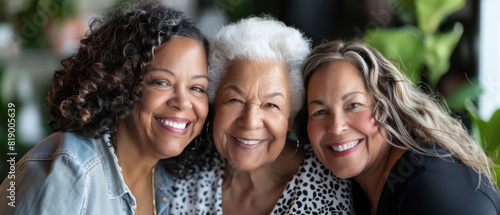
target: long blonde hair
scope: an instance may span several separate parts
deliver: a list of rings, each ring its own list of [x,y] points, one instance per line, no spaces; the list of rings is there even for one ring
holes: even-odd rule
[[[346,42],[338,40],[322,44],[312,50],[304,66],[304,74],[305,88],[307,89],[310,77],[317,68],[324,63],[339,60],[347,62],[356,68],[362,75],[366,85],[375,103],[373,114],[379,128],[384,128],[389,134],[387,140],[391,145],[418,153],[433,156],[453,156],[480,174],[486,176],[491,184],[495,186],[493,166],[493,162],[486,155],[480,146],[476,143],[460,121],[450,116],[446,107],[439,100],[421,91],[387,59],[375,49],[360,41],[352,41]],[[448,152],[444,154],[421,147],[423,142],[432,142],[441,146]]]

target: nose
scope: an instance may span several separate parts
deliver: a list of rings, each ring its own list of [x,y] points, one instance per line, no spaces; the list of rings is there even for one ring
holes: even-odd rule
[[[328,129],[328,133],[335,135],[339,135],[348,130],[348,126],[349,127],[344,117],[339,114],[332,114],[329,116],[327,128]]]
[[[174,91],[174,95],[167,101],[167,105],[168,105],[177,109],[182,110],[187,110],[192,108],[192,104],[189,98],[189,96],[187,90],[181,89],[177,89],[175,90]]]
[[[250,104],[246,104],[244,108],[241,113],[240,117],[238,119],[238,124],[243,127],[244,127],[249,130],[257,129],[263,126],[264,125],[262,117],[262,113],[260,108],[258,105]]]

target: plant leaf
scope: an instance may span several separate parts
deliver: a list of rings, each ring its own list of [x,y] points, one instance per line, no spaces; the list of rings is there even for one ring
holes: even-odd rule
[[[480,117],[478,111],[476,107],[472,101],[468,99],[466,99],[464,103],[464,107],[468,114],[471,120],[471,126],[473,137],[476,142],[477,143],[482,146],[484,146],[484,139],[482,135],[482,130],[485,128],[486,124]]]
[[[449,15],[453,13],[462,8],[465,4],[466,0],[415,0],[415,8],[416,14],[418,21],[418,26],[421,31],[425,34],[429,34],[436,31],[443,20]]]
[[[403,73],[415,83],[419,82],[421,80],[422,60],[422,46],[420,40],[421,34],[419,30],[412,26],[403,26],[405,27],[394,29],[396,28],[377,28],[369,30],[366,32],[364,40],[371,46],[378,50],[386,57],[394,61]]]
[[[489,153],[496,153],[499,149],[500,151],[500,134],[499,130],[500,126],[500,109],[497,109],[486,124],[486,126],[482,132],[481,130],[481,133],[484,138],[485,143],[486,143],[485,147],[485,151]],[[496,162],[500,164],[500,158],[498,158]]]
[[[391,12],[397,15],[399,18],[403,23],[412,25],[416,26],[417,25],[417,21],[415,9],[415,1],[413,0],[387,0],[387,2],[392,11]]]
[[[427,37],[424,37],[423,46],[424,44],[424,60],[428,70],[428,74],[426,74],[432,87],[435,86],[443,74],[444,75],[449,69],[449,60],[455,48],[463,33],[463,24],[456,22],[453,29],[447,32],[428,35]]]
[[[472,100],[473,101],[477,100],[477,99],[479,95],[482,91],[481,87],[479,84],[478,78],[470,78],[470,82],[466,82],[460,86],[460,87],[456,92],[451,95],[449,95],[446,99],[447,106],[452,110],[457,111],[466,109],[465,108],[465,103]]]

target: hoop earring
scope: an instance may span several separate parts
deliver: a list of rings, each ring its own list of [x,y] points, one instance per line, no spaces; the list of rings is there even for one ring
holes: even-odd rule
[[[207,141],[211,144],[215,144],[214,143],[211,139],[209,133],[209,121],[207,121],[206,125],[206,129],[205,129]]]
[[[201,136],[199,136],[195,139],[195,143],[194,147],[191,148],[191,150],[196,151],[194,150],[199,150],[200,148]]]

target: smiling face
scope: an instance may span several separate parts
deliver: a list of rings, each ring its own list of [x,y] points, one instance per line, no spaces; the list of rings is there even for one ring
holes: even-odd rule
[[[227,160],[234,169],[242,171],[251,171],[270,163],[276,159],[283,149],[286,141],[287,128],[291,107],[289,88],[284,65],[269,61],[264,62],[260,61],[241,60],[237,59],[227,68],[228,72],[222,80],[216,92],[215,101],[215,114],[213,131],[215,144],[218,150]]]
[[[342,178],[361,177],[381,165],[381,161],[387,154],[390,146],[383,138],[378,129],[372,114],[374,104],[361,75],[356,69],[346,62],[338,60],[321,65],[312,75],[307,88],[308,121],[307,130],[314,152],[321,162],[326,166],[337,176]]]
[[[132,113],[125,121],[128,132],[134,141],[141,145],[140,149],[163,158],[171,157],[179,154],[193,138],[199,134],[208,113],[208,98],[206,92],[208,83],[207,74],[207,63],[205,51],[201,43],[194,39],[179,37],[174,37],[159,49],[144,75],[144,80],[142,84],[142,96],[141,100]]]

